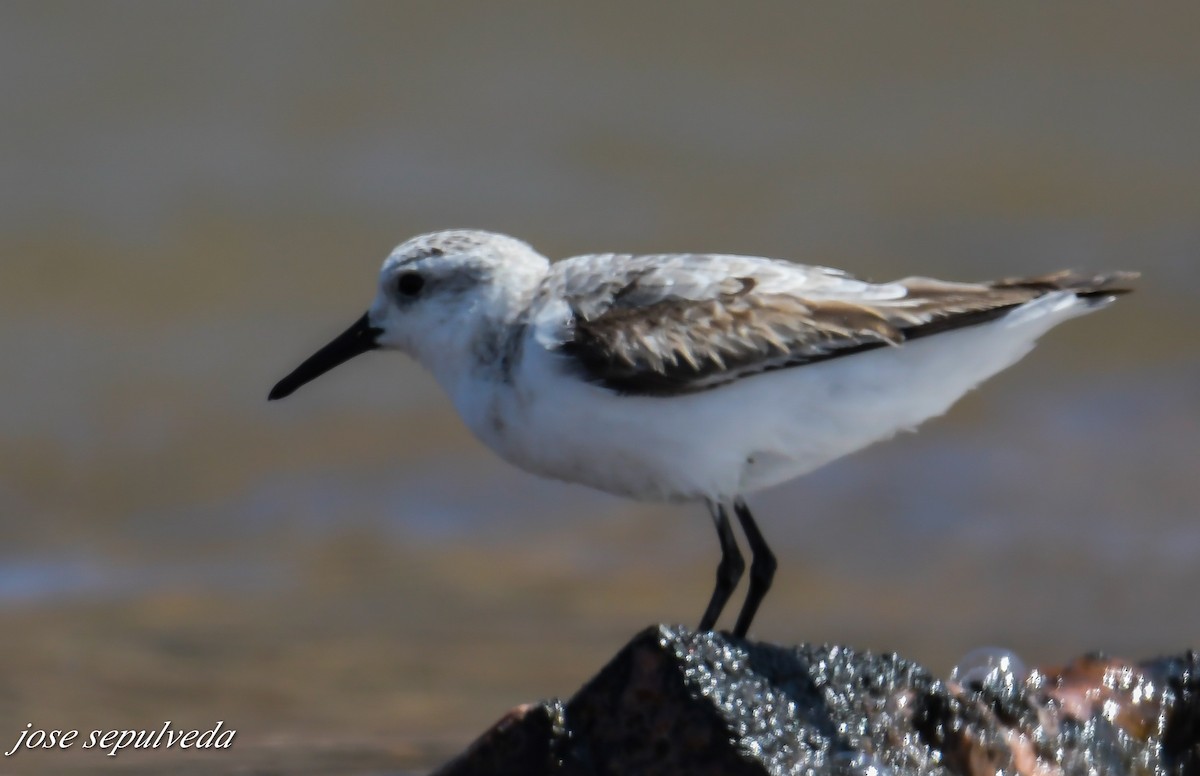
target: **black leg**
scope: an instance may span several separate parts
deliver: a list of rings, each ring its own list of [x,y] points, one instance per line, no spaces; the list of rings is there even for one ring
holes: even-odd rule
[[[776,559],[759,530],[745,502],[740,497],[734,501],[734,511],[746,535],[752,554],[749,589],[733,632],[736,637],[745,637],[761,602],[770,588],[777,565]]]
[[[698,627],[700,631],[712,630],[721,612],[745,570],[745,562],[739,550],[724,505],[709,501],[708,505],[716,526],[722,553],[722,558],[717,568],[716,585],[709,603]]]

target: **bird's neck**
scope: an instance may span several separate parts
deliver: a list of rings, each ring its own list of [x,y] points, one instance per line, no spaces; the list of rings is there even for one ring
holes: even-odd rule
[[[478,385],[482,382],[505,382],[520,357],[521,342],[524,338],[527,312],[536,293],[538,283],[531,279],[519,285],[511,283],[496,289],[440,326],[422,341],[417,357],[432,373],[444,390],[453,397],[460,394],[468,384]]]

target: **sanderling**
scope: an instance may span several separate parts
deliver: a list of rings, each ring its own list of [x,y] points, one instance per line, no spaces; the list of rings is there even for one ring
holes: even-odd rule
[[[551,263],[523,241],[484,231],[452,230],[418,236],[399,245],[383,263],[376,298],[365,315],[277,384],[268,397],[276,400],[358,354],[378,348],[403,350],[430,370],[476,437],[505,459],[530,472],[641,500],[705,501],[715,523],[722,551],[716,585],[698,628],[711,630],[745,568],[728,516],[737,516],[752,552],[749,589],[732,633],[744,637],[774,575],[776,561],[743,499],[750,492],[781,483],[942,413],[967,391],[1025,355],[1040,335],[1063,321],[1105,305],[1127,290],[1136,273],[1084,274],[1069,271],[982,283],[958,283],[915,277],[874,285],[838,270],[758,257],[719,254],[585,255]]]

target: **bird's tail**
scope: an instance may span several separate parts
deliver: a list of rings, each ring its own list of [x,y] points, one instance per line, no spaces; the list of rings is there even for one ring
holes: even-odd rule
[[[1104,300],[1133,291],[1133,282],[1141,275],[1137,272],[1119,271],[1097,274],[1093,274],[1071,270],[1063,270],[1035,277],[1011,278],[994,281],[991,285],[995,288],[1020,288],[1047,293],[1054,291],[1071,291],[1077,298]]]

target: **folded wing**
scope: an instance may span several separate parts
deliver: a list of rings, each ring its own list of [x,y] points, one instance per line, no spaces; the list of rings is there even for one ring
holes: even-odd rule
[[[1081,297],[1107,297],[1127,291],[1133,274],[1088,275],[1066,271],[1044,276],[974,284],[910,278],[884,284],[865,283],[836,270],[762,258],[708,254],[633,256],[610,254],[578,257],[556,264],[547,280],[546,296],[564,298],[568,308],[562,331],[555,337],[557,350],[569,357],[588,379],[623,394],[670,395],[706,390],[765,371],[797,367],[992,320],[1014,307],[1053,291],[1070,291]]]

